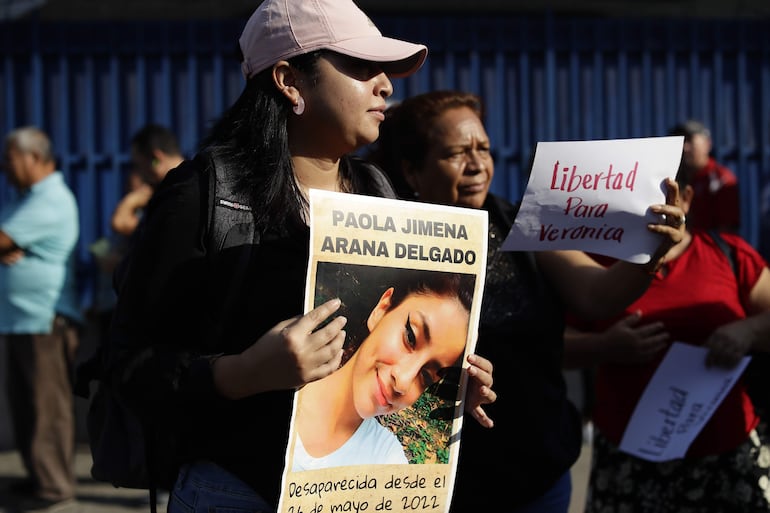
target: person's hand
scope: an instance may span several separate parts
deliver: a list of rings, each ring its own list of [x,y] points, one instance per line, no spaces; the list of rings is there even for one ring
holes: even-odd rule
[[[707,366],[717,366],[729,369],[735,367],[740,361],[742,357],[747,355],[752,348],[752,342],[755,335],[753,331],[745,320],[740,320],[720,326],[713,332],[704,345],[708,350],[705,362]]]
[[[320,328],[318,327],[340,308],[340,299],[332,299],[303,315],[278,323],[255,343],[239,355],[228,355],[217,359],[213,366],[215,385],[218,391],[225,397],[236,399],[266,391],[292,389],[322,378],[335,371],[341,363],[343,345],[346,333],[343,329],[347,322],[345,317],[339,315]]]
[[[146,183],[139,186],[125,195],[120,201],[114,211],[111,220],[111,227],[115,232],[125,236],[130,236],[136,229],[140,221],[138,211],[147,206],[153,194],[153,188]]]
[[[666,255],[671,248],[682,240],[685,232],[686,218],[681,206],[681,199],[678,183],[674,180],[668,177],[665,182],[666,188],[666,204],[651,205],[650,210],[654,213],[660,215],[661,222],[648,224],[648,230],[663,235],[663,239],[648,263],[640,264],[647,273],[654,273],[664,264]]]
[[[0,264],[8,265],[9,266],[14,264],[18,262],[24,255],[24,250],[20,248],[15,248],[0,256]]]
[[[128,193],[123,197],[130,202],[135,209],[141,208],[147,205],[153,194],[154,190],[148,183],[143,183]]]
[[[605,356],[604,361],[625,364],[645,363],[651,360],[661,351],[666,348],[670,337],[663,324],[659,322],[641,323],[642,316],[641,312],[637,311],[618,321],[607,329],[602,335],[604,342],[602,346]]]
[[[467,370],[469,378],[465,401],[465,410],[475,418],[478,423],[485,427],[489,428],[493,427],[494,423],[488,416],[484,410],[482,405],[492,403],[496,401],[497,395],[492,389],[493,379],[493,366],[490,361],[476,354],[472,354],[467,357],[468,364],[470,364]]]

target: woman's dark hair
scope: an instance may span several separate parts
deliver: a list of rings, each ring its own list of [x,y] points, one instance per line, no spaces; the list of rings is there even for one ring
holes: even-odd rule
[[[253,209],[257,231],[262,232],[268,225],[280,226],[287,222],[299,226],[303,225],[302,213],[306,207],[306,200],[295,183],[288,140],[287,123],[292,105],[275,86],[272,79],[272,68],[268,68],[248,79],[245,88],[234,104],[223,113],[199,145],[199,151],[210,151],[227,165],[240,172],[238,187],[251,191],[252,204],[260,207]],[[319,79],[318,61],[328,50],[320,50],[297,56],[288,60],[291,65],[307,75],[310,86],[315,86]],[[347,160],[343,160],[340,170],[344,179],[349,180],[350,170]]]
[[[168,128],[158,124],[150,123],[145,125],[131,136],[130,146],[140,154],[148,158],[152,158],[154,150],[159,150],[169,155],[181,155],[181,150],[177,139],[174,133]]]
[[[391,308],[395,308],[409,296],[414,294],[419,295],[437,295],[443,297],[456,297],[467,311],[471,310],[475,280],[475,275],[466,274],[408,269],[399,269],[395,276],[392,284],[394,291],[391,297]]]
[[[384,122],[380,125],[380,136],[367,158],[381,167],[388,174],[399,196],[406,198],[413,196],[413,192],[403,177],[402,162],[408,162],[414,167],[422,167],[428,149],[432,144],[434,121],[450,109],[465,107],[470,109],[483,119],[483,104],[479,96],[472,93],[448,90],[441,90],[418,95],[408,98],[386,109]]]

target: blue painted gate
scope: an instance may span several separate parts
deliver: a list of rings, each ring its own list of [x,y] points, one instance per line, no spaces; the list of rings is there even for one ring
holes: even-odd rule
[[[762,229],[762,193],[770,172],[770,21],[565,19],[553,16],[500,16],[373,17],[384,33],[426,43],[431,51],[426,65],[417,75],[395,81],[395,99],[438,88],[460,88],[481,94],[487,106],[487,126],[494,148],[496,171],[493,191],[516,201],[523,192],[530,155],[537,141],[619,138],[663,135],[675,122],[692,117],[702,120],[712,129],[715,156],[738,173],[742,202],[742,236],[759,247]],[[169,125],[178,135],[185,154],[190,155],[209,124],[237,97],[243,85],[236,57],[236,41],[245,20],[172,22],[47,23],[31,21],[0,24],[0,132],[25,124],[37,124],[52,136],[60,168],[78,197],[81,210],[80,252],[84,306],[90,301],[93,268],[87,245],[109,231],[109,217],[120,196],[129,163],[128,142],[132,133],[147,121]],[[0,177],[0,202],[14,193]]]

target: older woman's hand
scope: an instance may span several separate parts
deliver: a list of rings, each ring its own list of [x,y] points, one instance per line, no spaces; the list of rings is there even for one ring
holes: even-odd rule
[[[706,366],[716,366],[729,369],[735,367],[740,361],[745,356],[753,349],[753,341],[756,337],[756,333],[752,328],[751,320],[743,319],[720,326],[715,330],[707,340],[705,346],[709,351],[706,357]]]
[[[666,204],[651,205],[650,210],[661,217],[661,222],[648,224],[648,229],[652,232],[661,234],[664,238],[648,263],[642,265],[646,272],[655,273],[665,262],[665,257],[669,250],[683,239],[686,225],[686,217],[681,205],[679,186],[675,180],[667,178],[665,182],[666,188]]]
[[[496,401],[497,395],[492,389],[493,379],[493,366],[490,361],[476,354],[470,354],[467,359],[470,365],[468,369],[469,380],[466,394],[465,411],[470,414],[483,426],[489,428],[493,427],[494,423],[484,410],[482,405],[486,404],[490,404]]]

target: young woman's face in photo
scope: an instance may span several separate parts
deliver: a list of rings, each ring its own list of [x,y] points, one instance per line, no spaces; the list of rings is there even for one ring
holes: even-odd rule
[[[338,152],[346,153],[373,142],[379,135],[379,126],[384,119],[385,101],[393,92],[392,84],[378,63],[353,58],[330,52],[321,57],[318,62],[319,72],[318,83],[309,88],[306,98],[306,110],[304,116],[310,116],[314,126],[314,137],[319,145],[326,150],[332,149]]]
[[[370,318],[370,334],[357,350],[353,374],[353,388],[354,406],[362,418],[391,413],[412,405],[428,386],[440,379],[439,370],[454,365],[464,352],[470,315],[457,298],[417,294],[410,295],[396,307],[388,310],[390,295],[386,292]],[[383,298],[387,303],[383,308]]]

